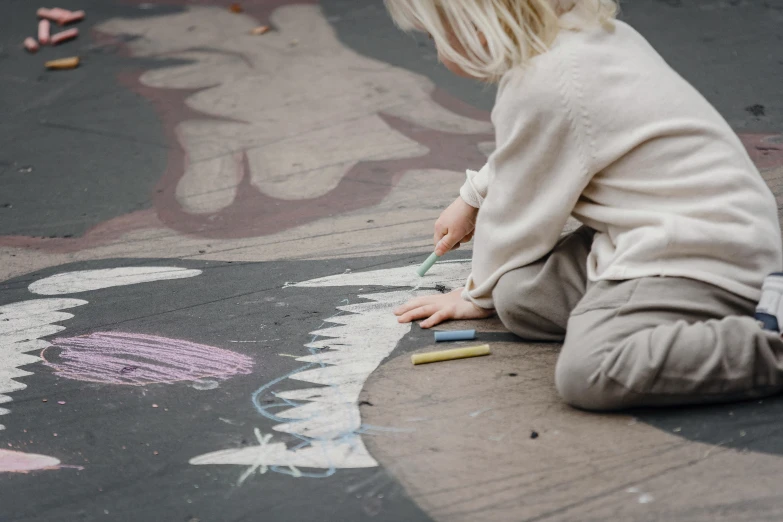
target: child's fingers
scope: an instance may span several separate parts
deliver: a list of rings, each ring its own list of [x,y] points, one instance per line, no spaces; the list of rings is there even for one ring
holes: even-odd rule
[[[420,323],[420,327],[425,329],[430,328],[450,319],[448,311],[440,310],[432,315],[427,319]]]
[[[436,244],[435,251],[436,255],[441,256],[453,249],[454,245],[458,243],[458,239],[452,234],[447,234]]]
[[[436,222],[434,228],[433,241],[433,245],[437,245],[448,233],[448,227],[444,226],[440,222]]]
[[[413,321],[430,317],[438,311],[438,307],[434,305],[425,305],[412,310],[398,317],[398,322],[403,323],[407,323]]]
[[[431,303],[434,296],[423,296],[411,300],[402,305],[398,307],[394,310],[394,314],[399,316],[409,311]]]

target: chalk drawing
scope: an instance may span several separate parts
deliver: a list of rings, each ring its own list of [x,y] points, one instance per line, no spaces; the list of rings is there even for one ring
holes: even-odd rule
[[[40,295],[59,295],[77,293],[113,287],[149,282],[193,277],[202,274],[200,270],[171,267],[122,267],[120,268],[78,271],[62,273],[36,281],[27,287],[31,292]]]
[[[74,380],[107,384],[140,386],[155,383],[171,383],[181,381],[192,381],[209,377],[226,378],[236,375],[250,373],[253,363],[249,357],[223,349],[182,340],[135,333],[115,332],[98,332],[83,336],[53,339],[51,347],[42,354],[46,365],[55,369],[58,376]],[[57,361],[49,360],[47,354],[54,348],[59,349]]]
[[[131,55],[153,65],[133,80],[135,91],[160,102],[164,124],[173,138],[169,167],[154,198],[158,218],[171,228],[200,236],[249,237],[274,233],[379,204],[391,193],[405,171],[435,168],[462,172],[466,165],[482,165],[486,158],[477,145],[493,138],[491,122],[479,113],[480,120],[460,115],[434,99],[442,97],[428,78],[362,55],[344,46],[318,6],[279,1],[268,23],[252,18],[253,12],[267,11],[268,2],[245,2],[246,13],[238,15],[218,6],[194,5],[148,17],[113,18],[95,27],[102,35],[120,37]],[[248,33],[261,22],[276,28],[260,39]],[[257,85],[265,85],[265,96],[257,96]]]
[[[46,298],[19,302],[0,306],[0,404],[12,402],[9,393],[25,389],[26,385],[15,380],[33,374],[20,367],[42,361],[40,354],[52,344],[40,338],[63,331],[66,327],[53,324],[73,318],[73,314],[61,311],[88,304],[86,300],[59,298]],[[125,267],[112,269],[65,272],[33,282],[28,288],[31,292],[46,295],[58,295],[147,282],[198,276],[202,271],[173,267]],[[129,374],[136,370],[131,363],[120,369]],[[9,409],[0,407],[0,416],[10,413]],[[0,431],[6,428],[0,423]],[[28,352],[38,352],[35,356]]]
[[[74,315],[61,311],[87,304],[84,300],[55,298],[24,301],[0,306],[0,404],[11,402],[10,393],[25,389],[27,385],[13,380],[33,374],[20,367],[42,361],[37,353],[49,346],[49,343],[39,338],[61,332],[66,327],[54,324],[55,323],[71,319]],[[0,408],[0,416],[11,412],[5,408]],[[4,425],[0,424],[0,430],[5,429]],[[34,356],[28,352],[37,352]]]
[[[59,469],[60,461],[56,458],[43,455],[0,449],[0,473],[9,472],[25,473],[30,471]]]
[[[191,464],[216,464],[249,466],[239,479],[240,484],[256,472],[272,471],[299,477],[321,478],[331,476],[338,468],[361,468],[376,467],[377,463],[367,450],[361,438],[362,434],[393,430],[362,424],[357,400],[365,381],[411,329],[411,324],[399,324],[392,312],[394,308],[415,296],[436,293],[435,285],[440,284],[452,289],[462,285],[469,272],[469,261],[438,263],[423,279],[415,275],[415,266],[341,274],[288,285],[292,287],[324,287],[357,286],[409,287],[403,290],[358,295],[365,302],[336,306],[341,313],[324,321],[336,325],[316,330],[306,347],[311,354],[297,359],[305,365],[259,388],[252,396],[254,407],[261,415],[278,423],[273,430],[294,435],[299,442],[290,448],[283,443],[271,443],[272,434],[262,435],[256,430],[259,445],[218,451],[191,459]],[[317,387],[274,392],[274,386],[285,380],[294,380],[320,385]],[[268,404],[262,397],[274,396],[274,403]],[[309,468],[322,471],[303,472],[298,468]]]

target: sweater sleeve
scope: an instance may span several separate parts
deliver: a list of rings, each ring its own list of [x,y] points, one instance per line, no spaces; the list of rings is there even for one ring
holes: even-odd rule
[[[460,195],[463,200],[470,205],[476,208],[480,208],[487,194],[489,183],[489,165],[485,164],[483,168],[479,171],[467,170],[467,178],[460,190]]]
[[[578,71],[569,66],[568,56],[552,52],[545,60],[540,60],[529,68],[509,73],[510,77],[504,78],[493,115],[496,132],[497,149],[489,159],[486,170],[492,173],[490,185],[478,216],[472,262],[472,272],[467,281],[463,297],[482,308],[494,308],[492,294],[494,287],[506,272],[532,263],[547,255],[554,247],[568,218],[590,180],[593,148],[587,111],[581,106],[577,81]]]

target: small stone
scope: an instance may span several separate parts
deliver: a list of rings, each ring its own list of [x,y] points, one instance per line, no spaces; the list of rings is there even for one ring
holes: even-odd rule
[[[160,407],[156,404],[152,404],[152,408],[157,408]]]
[[[754,116],[758,117],[765,116],[766,109],[764,105],[758,104],[753,104],[755,105],[748,106],[745,110]]]
[[[677,433],[681,432],[681,427],[677,427],[673,429],[673,432]]]
[[[537,431],[532,431],[530,435],[530,438],[532,439],[536,439],[540,436],[539,435]]]
[[[66,401],[58,401],[58,404],[61,405],[65,405],[66,403]]]
[[[43,403],[47,403],[48,401],[48,399],[42,399],[42,400]]]

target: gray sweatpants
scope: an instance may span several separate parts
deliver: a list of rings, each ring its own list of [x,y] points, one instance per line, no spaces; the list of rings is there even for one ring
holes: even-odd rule
[[[586,261],[592,243],[593,231],[583,227],[563,237],[548,256],[535,263],[509,272],[500,279],[493,292],[497,313],[505,326],[524,339],[539,341],[565,341],[554,372],[556,387],[565,401],[574,406],[589,410],[613,410],[639,406],[677,405],[727,401],[771,395],[783,389],[783,343],[779,335],[762,330],[753,317],[755,303],[722,289],[700,281],[671,277],[653,277],[619,281],[587,282]]]

